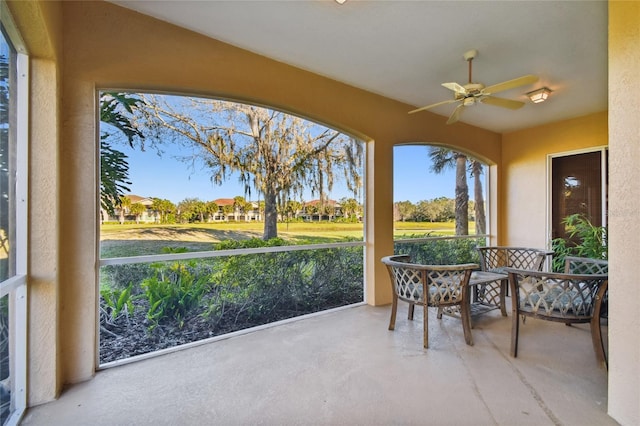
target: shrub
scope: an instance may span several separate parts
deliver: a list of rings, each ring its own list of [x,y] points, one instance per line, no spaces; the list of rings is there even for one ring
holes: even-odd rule
[[[565,256],[574,256],[598,259],[608,259],[607,232],[607,228],[593,225],[586,217],[580,214],[573,214],[565,218],[562,222],[565,226],[569,239],[557,238],[552,241],[552,249],[554,252],[552,267],[554,271],[560,272],[564,270]]]
[[[218,259],[218,266],[213,277],[214,287],[206,315],[214,323],[224,322],[236,329],[258,325],[334,307],[363,301],[363,282],[362,247],[349,247],[344,248],[310,250],[244,255],[236,255]],[[277,239],[264,242],[233,242],[222,245],[226,248],[257,244],[266,245],[282,245],[283,241]]]
[[[144,290],[150,306],[146,316],[152,323],[152,329],[162,321],[170,318],[177,321],[178,327],[182,328],[185,319],[191,311],[198,307],[209,288],[209,276],[199,274],[199,278],[191,271],[196,265],[195,261],[188,262],[173,262],[168,266],[162,263],[151,264],[155,271],[154,275],[143,280],[141,286]]]
[[[138,285],[144,279],[152,274],[152,269],[150,264],[145,264],[140,263],[136,264],[108,265],[101,267],[101,287],[106,287],[115,290],[122,290],[131,283],[137,284],[132,289],[132,295],[137,295],[141,293],[141,290]]]
[[[113,323],[122,316],[129,318],[129,315],[133,313],[134,309],[133,300],[131,294],[133,283],[130,283],[125,289],[111,289],[110,287],[106,286],[100,289],[100,294],[104,302],[104,312],[106,313],[108,322]]]
[[[479,263],[479,256],[476,248],[480,245],[484,245],[485,238],[467,238],[463,239],[435,239],[427,241],[395,243],[395,254],[403,254],[410,255],[413,262],[422,264],[441,265],[471,263]]]
[[[222,241],[218,243],[214,244],[214,250],[227,250],[249,248],[256,248],[276,246],[283,246],[287,244],[286,241],[280,238],[273,238],[266,241],[259,238],[251,237],[253,238],[242,240],[230,240]]]

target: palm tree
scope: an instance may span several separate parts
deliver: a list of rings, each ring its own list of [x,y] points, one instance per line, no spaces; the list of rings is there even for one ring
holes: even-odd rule
[[[159,215],[159,219],[160,223],[167,223],[167,215],[175,211],[175,205],[170,201],[166,199],[154,198],[152,200],[152,209]]]
[[[222,206],[222,209],[225,216],[225,220],[227,221],[229,220],[229,216],[230,216],[232,212],[233,214],[235,209],[233,205],[229,204]]]
[[[470,159],[470,171],[471,175],[474,179],[474,204],[475,222],[476,234],[481,235],[486,234],[486,224],[485,207],[482,182],[481,176],[483,171],[483,163],[476,159]]]
[[[132,203],[131,199],[127,196],[124,196],[120,197],[120,212],[119,216],[120,220],[120,224],[124,224],[125,218],[125,211],[129,210],[132,204]]]
[[[455,167],[456,173],[455,202],[455,235],[468,235],[468,188],[466,174],[466,169],[467,155],[441,147],[429,147],[429,155],[432,161],[431,170],[436,173],[441,173],[444,169]]]
[[[134,215],[136,223],[139,223],[140,216],[146,211],[146,207],[143,204],[139,203],[133,203],[129,208],[129,210],[130,214]]]
[[[101,208],[111,215],[115,213],[115,208],[120,207],[120,200],[125,191],[129,191],[129,167],[127,155],[112,146],[112,142],[117,139],[117,135],[124,135],[132,149],[136,140],[142,145],[145,136],[141,132],[127,114],[140,107],[144,101],[137,97],[125,93],[103,92],[100,96],[100,121],[108,125],[100,128],[100,196]]]
[[[215,217],[219,210],[219,206],[214,201],[210,201],[206,203],[207,222],[210,220],[208,219],[213,217],[215,220]]]
[[[295,218],[297,217],[297,214],[302,208],[303,207],[301,202],[293,200],[290,200],[285,203],[284,213],[286,214],[287,220],[287,221],[291,219],[292,217]]]
[[[344,198],[340,200],[341,210],[344,218],[349,219],[351,218],[356,219],[360,210],[360,206],[358,202],[353,198]]]

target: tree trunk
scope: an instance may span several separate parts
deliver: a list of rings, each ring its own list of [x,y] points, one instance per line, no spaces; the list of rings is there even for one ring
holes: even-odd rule
[[[277,208],[276,191],[272,188],[267,188],[265,192],[265,216],[264,227],[263,240],[268,240],[277,237]]]
[[[481,235],[486,234],[486,222],[485,207],[481,175],[482,165],[479,161],[473,161],[474,190],[475,212],[476,234]]]
[[[468,235],[468,187],[466,177],[466,156],[462,155],[456,155],[456,177],[455,200],[455,235]]]

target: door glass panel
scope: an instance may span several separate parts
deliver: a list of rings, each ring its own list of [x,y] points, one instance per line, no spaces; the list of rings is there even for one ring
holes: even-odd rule
[[[562,221],[568,216],[575,214],[581,214],[596,226],[602,226],[602,172],[601,151],[552,158],[552,238],[568,238]]]

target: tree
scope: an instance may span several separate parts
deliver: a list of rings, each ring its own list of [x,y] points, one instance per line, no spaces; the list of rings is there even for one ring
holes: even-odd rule
[[[119,199],[119,204],[118,202],[120,209],[119,216],[119,220],[120,224],[124,224],[125,220],[125,212],[128,211],[132,204],[132,203],[131,199],[127,196],[121,196]]]
[[[320,213],[318,206],[318,204],[313,203],[308,203],[304,206],[304,210],[307,215],[311,215],[312,216]]]
[[[405,222],[408,219],[412,219],[416,211],[416,206],[408,200],[407,201],[395,202],[395,209],[397,213],[399,221]]]
[[[466,166],[467,158],[464,154],[441,147],[429,147],[429,153],[432,163],[431,170],[437,173],[441,173],[444,169],[455,167],[456,173],[455,200],[455,235],[468,235],[468,188],[466,176]]]
[[[225,220],[229,221],[229,217],[234,211],[234,206],[230,204],[222,206],[222,210],[225,216]]]
[[[478,159],[470,159],[470,171],[471,175],[474,179],[474,204],[475,222],[476,234],[481,235],[486,234],[486,220],[484,196],[481,176],[483,171],[483,165]]]
[[[285,212],[288,219],[291,219],[292,215],[294,218],[296,217],[298,212],[303,209],[302,208],[303,206],[301,202],[293,200],[288,200],[285,206]]]
[[[198,152],[184,160],[193,162],[202,161],[209,170],[213,184],[220,184],[234,173],[238,174],[247,194],[253,189],[264,195],[265,215],[263,239],[277,238],[278,199],[291,199],[296,195],[301,196],[304,189],[310,188],[313,194],[318,193],[321,199],[332,188],[337,174],[341,173],[345,177],[347,188],[356,195],[361,189],[363,144],[332,129],[324,128],[294,116],[254,106],[206,99],[183,98],[189,102],[188,109],[176,99],[145,94],[146,107],[137,110],[158,141],[167,140],[167,136],[180,143],[197,148]]]
[[[197,220],[201,223],[205,223],[205,216],[207,213],[207,207],[205,202],[201,200],[197,199],[193,201],[192,208],[193,213],[197,216]]]
[[[214,201],[210,201],[205,203],[205,208],[207,216],[207,223],[209,219],[209,218],[213,217],[217,214],[219,210],[219,206]]]
[[[167,223],[168,219],[168,215],[175,212],[176,208],[174,204],[170,201],[166,199],[154,198],[152,200],[152,204],[151,208],[159,215],[160,219],[160,223]]]
[[[248,215],[253,209],[253,204],[247,201],[244,197],[240,196],[236,196],[234,199],[234,207],[235,211],[240,213],[244,215],[245,222],[249,220]]]
[[[102,92],[100,98],[100,120],[109,126],[101,127],[100,142],[100,169],[101,175],[100,186],[100,194],[101,206],[108,214],[113,215],[116,207],[120,206],[120,201],[124,193],[129,191],[128,185],[132,184],[128,179],[129,167],[126,154],[112,147],[111,142],[117,135],[123,135],[132,148],[135,140],[143,140],[144,136],[127,114],[132,114],[134,110],[143,104],[143,100],[137,97],[122,93]],[[109,127],[118,131],[114,133],[108,131]]]
[[[355,198],[342,198],[340,201],[341,208],[344,218],[350,218],[357,219],[358,214],[360,211],[360,205]]]
[[[206,203],[197,198],[186,198],[178,204],[177,209],[180,221],[190,223],[198,221],[202,223],[204,221],[204,217],[207,211]]]
[[[139,223],[139,219],[142,214],[146,211],[146,207],[143,204],[139,203],[133,203],[129,208],[129,210],[130,214],[134,215],[136,223]]]

